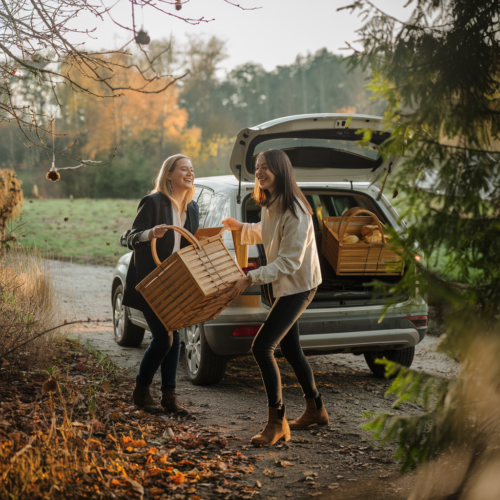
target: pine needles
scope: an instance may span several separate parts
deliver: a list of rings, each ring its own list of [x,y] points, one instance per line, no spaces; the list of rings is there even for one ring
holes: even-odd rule
[[[457,494],[465,488],[482,460],[499,460],[490,449],[493,442],[496,446],[500,397],[497,392],[500,375],[493,353],[500,354],[500,258],[500,38],[500,0],[417,0],[407,3],[408,19],[400,20],[381,10],[368,0],[359,0],[343,8],[363,14],[365,23],[358,33],[363,48],[351,57],[352,66],[372,67],[371,91],[388,102],[385,118],[386,126],[392,131],[391,139],[379,147],[381,155],[402,157],[399,167],[386,186],[398,190],[402,216],[412,223],[400,241],[408,263],[404,279],[394,286],[394,297],[402,292],[425,295],[433,302],[446,304],[445,334],[439,348],[464,364],[458,380],[445,380],[387,365],[390,372],[400,370],[389,391],[403,401],[419,402],[424,409],[424,415],[405,419],[388,415],[380,416],[366,427],[385,442],[397,440],[399,444],[397,454],[405,471],[444,453],[442,464],[457,450],[465,450],[463,470],[446,494]],[[437,490],[425,489],[413,498],[431,498]],[[428,259],[414,259],[415,253]]]

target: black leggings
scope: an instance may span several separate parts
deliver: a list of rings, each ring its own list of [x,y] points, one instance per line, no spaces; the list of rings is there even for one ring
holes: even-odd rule
[[[254,340],[252,347],[252,352],[259,367],[267,394],[269,407],[278,408],[282,407],[282,392],[280,372],[274,356],[274,351],[281,342],[281,352],[292,367],[306,398],[316,398],[319,394],[316,388],[313,372],[302,350],[299,339],[299,329],[298,320],[301,315],[313,298],[317,289],[278,298],[275,302],[265,322],[262,326]]]

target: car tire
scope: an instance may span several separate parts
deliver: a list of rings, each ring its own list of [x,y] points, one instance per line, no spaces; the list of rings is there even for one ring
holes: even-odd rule
[[[415,347],[411,347],[402,349],[363,353],[367,363],[374,376],[378,378],[384,378],[385,374],[385,365],[382,365],[375,362],[376,359],[386,359],[397,363],[408,368],[411,367],[414,357],[415,351]]]
[[[215,354],[212,350],[209,345],[204,332],[203,324],[197,324],[184,329],[184,338],[186,370],[189,380],[195,385],[211,385],[219,383],[222,379],[225,373],[227,357]]]
[[[139,347],[144,339],[145,329],[131,323],[129,316],[128,308],[123,305],[123,286],[119,285],[116,289],[113,296],[113,326],[115,339],[118,345],[125,347]]]

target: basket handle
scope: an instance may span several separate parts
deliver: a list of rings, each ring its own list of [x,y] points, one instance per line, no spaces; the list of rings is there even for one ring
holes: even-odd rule
[[[367,214],[373,217],[379,227],[383,243],[386,243],[385,237],[382,226],[377,216],[373,213],[369,211],[359,207],[353,207],[344,213],[340,221],[339,226],[339,243],[342,244],[345,231],[347,227],[351,221],[353,217],[361,213]]]
[[[201,247],[200,243],[187,229],[176,226],[167,226],[167,229],[172,229],[178,232],[199,250]],[[157,238],[152,238],[151,243],[151,249],[153,258],[156,265],[159,266],[162,264],[158,256],[156,248],[156,242]]]
[[[349,216],[352,212],[359,210],[361,210],[361,207],[352,207],[346,211],[341,217],[341,222],[342,222],[344,218]]]

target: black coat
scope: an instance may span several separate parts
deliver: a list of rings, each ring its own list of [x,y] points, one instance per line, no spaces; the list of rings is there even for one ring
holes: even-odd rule
[[[139,239],[142,232],[160,224],[173,225],[170,199],[160,192],[145,196],[140,202],[137,214],[132,226],[132,230],[121,237],[126,239],[126,246],[135,252],[130,261],[127,274],[123,301],[124,305],[143,311],[151,311],[150,307],[140,293],[134,288],[157,267],[152,256],[150,240],[140,243]],[[162,262],[172,254],[174,243],[174,231],[168,230],[163,238],[157,239],[157,255]],[[199,222],[199,209],[197,203],[193,201],[188,204],[186,222],[184,227],[193,234],[197,231]],[[191,244],[182,236],[181,241],[181,249]]]

